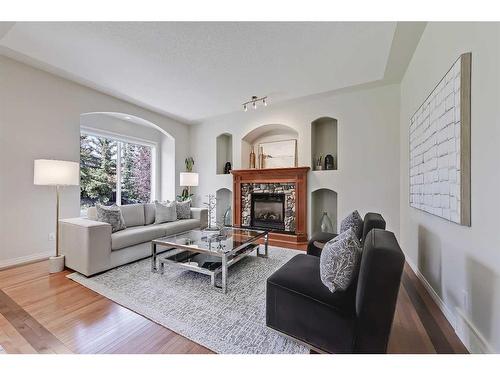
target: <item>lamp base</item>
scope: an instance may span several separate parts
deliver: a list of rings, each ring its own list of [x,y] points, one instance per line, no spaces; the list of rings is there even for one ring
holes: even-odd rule
[[[64,255],[61,255],[57,256],[53,256],[49,258],[49,273],[56,273],[60,272],[64,270],[65,261],[65,257]]]

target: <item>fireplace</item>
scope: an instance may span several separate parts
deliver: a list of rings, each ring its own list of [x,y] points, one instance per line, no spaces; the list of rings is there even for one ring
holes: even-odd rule
[[[251,212],[250,223],[251,227],[283,231],[285,230],[285,194],[263,193],[251,193]]]
[[[296,167],[292,168],[280,168],[258,169],[232,170],[233,180],[233,225],[247,228],[265,226],[269,231],[269,238],[275,245],[286,247],[290,245],[307,244],[307,174],[310,167]],[[258,213],[260,204],[267,211],[271,211],[272,215],[254,216],[256,205]],[[268,202],[260,201],[264,194]],[[279,222],[279,214],[281,214],[282,222]]]

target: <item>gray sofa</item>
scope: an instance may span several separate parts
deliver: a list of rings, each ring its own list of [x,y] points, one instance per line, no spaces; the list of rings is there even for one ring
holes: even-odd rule
[[[176,234],[197,228],[206,228],[208,221],[208,214],[207,209],[191,208],[191,218],[160,224],[154,224],[155,218],[155,206],[153,202],[146,204],[135,204],[120,206],[127,229],[113,233],[111,231],[111,225],[103,222],[96,221],[96,211],[94,207],[88,209],[88,218],[76,218],[59,220],[60,230],[60,253],[65,255],[65,266],[86,276],[90,276],[103,271],[147,257],[151,254],[150,241],[163,236]]]

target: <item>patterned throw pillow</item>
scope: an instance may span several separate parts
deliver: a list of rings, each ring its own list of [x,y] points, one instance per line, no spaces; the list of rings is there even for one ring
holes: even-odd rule
[[[344,232],[350,228],[352,228],[358,239],[361,239],[362,235],[363,227],[363,221],[360,215],[357,210],[355,210],[345,218],[341,221],[340,228],[340,233]]]
[[[191,217],[190,206],[191,208],[191,200],[188,200],[180,202],[178,200],[176,208],[177,210],[177,219],[190,219]]]
[[[320,259],[320,278],[323,283],[331,292],[340,291],[345,291],[349,286],[355,277],[357,270],[357,265],[360,258],[361,250],[361,245],[352,228],[350,228],[326,244],[323,249]]]
[[[155,224],[158,224],[168,222],[177,221],[177,202],[161,202],[155,201]]]
[[[98,204],[96,204],[97,221],[104,222],[110,224],[112,228],[112,233],[125,229],[126,227],[123,216],[119,207],[115,203],[111,206],[105,206]]]

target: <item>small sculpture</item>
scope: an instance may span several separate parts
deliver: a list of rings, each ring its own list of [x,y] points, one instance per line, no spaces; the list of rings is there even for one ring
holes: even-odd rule
[[[325,156],[324,162],[325,166],[325,170],[331,170],[335,169],[334,166],[334,157],[330,154],[329,154]]]
[[[205,230],[210,231],[219,230],[219,229],[216,222],[216,216],[215,218],[216,212],[216,199],[215,195],[209,193],[207,202],[204,202],[204,205],[206,205],[208,209],[208,225],[205,229]]]

